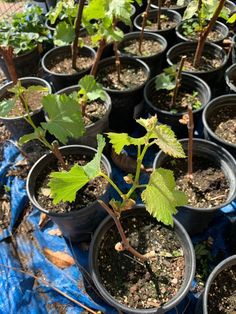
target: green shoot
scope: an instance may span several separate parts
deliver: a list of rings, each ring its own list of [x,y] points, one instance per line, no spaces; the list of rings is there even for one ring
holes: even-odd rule
[[[42,86],[31,86],[27,88],[23,87],[19,80],[13,88],[9,89],[9,92],[14,94],[13,101],[3,100],[0,104],[0,114],[6,116],[7,116],[15,104],[17,100],[21,102],[25,112],[23,116],[24,120],[32,127],[33,131],[32,133],[23,135],[19,140],[19,144],[22,145],[32,140],[38,140],[50,150],[51,150],[61,163],[64,169],[68,169],[61,155],[56,142],[50,144],[46,138],[46,133],[47,131],[58,139],[61,143],[66,144],[69,138],[79,138],[84,132],[84,127],[80,110],[78,110],[78,105],[77,101],[66,95],[48,95],[43,97],[43,108],[47,115],[47,122],[42,122],[40,126],[36,126],[31,116],[30,108],[25,94],[35,92],[47,92]]]
[[[161,74],[156,77],[156,90],[164,89],[169,90],[173,90],[170,106],[170,109],[176,106],[176,101],[178,92],[181,85],[181,81],[182,71],[186,57],[187,56],[182,56],[180,64],[178,69],[176,73],[176,67],[174,66],[164,70],[164,73]]]
[[[87,75],[80,79],[80,80],[78,84],[80,88],[78,92],[78,101],[80,104],[82,109],[82,113],[83,117],[85,114],[85,110],[88,103],[89,102],[99,99],[103,100],[107,99],[104,91],[102,85],[96,82],[95,78],[91,75]]]
[[[94,159],[84,166],[74,165],[69,171],[57,172],[52,172],[49,184],[53,201],[56,204],[62,201],[67,201],[71,202],[75,201],[77,192],[91,180],[99,176],[103,176],[117,192],[122,200],[120,201],[113,199],[109,202],[110,206],[99,200],[100,204],[104,207],[114,220],[122,239],[122,249],[126,249],[140,259],[147,259],[148,257],[140,254],[129,245],[119,220],[120,215],[122,211],[129,210],[135,203],[131,196],[138,190],[142,190],[141,196],[148,212],[159,221],[167,225],[173,226],[173,220],[172,215],[177,212],[176,207],[186,205],[187,201],[185,194],[177,189],[172,171],[160,168],[153,171],[147,184],[140,184],[140,178],[142,161],[147,151],[152,145],[156,145],[166,153],[173,157],[184,158],[185,155],[181,145],[176,138],[174,133],[167,125],[158,125],[156,116],[146,119],[140,119],[136,122],[145,128],[146,134],[142,137],[138,138],[134,138],[125,133],[108,133],[107,135],[116,153],[119,154],[125,146],[134,145],[137,147],[137,165],[136,172],[134,177],[127,176],[123,179],[131,185],[127,193],[123,193],[112,179],[107,176],[102,170],[100,166],[101,162],[102,151],[105,145],[105,140],[102,135],[97,135],[98,143],[98,149]]]

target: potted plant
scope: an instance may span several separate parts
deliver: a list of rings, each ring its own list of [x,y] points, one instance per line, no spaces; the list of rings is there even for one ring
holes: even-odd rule
[[[90,250],[90,270],[95,284],[106,301],[118,309],[127,313],[156,313],[157,309],[166,310],[174,306],[182,299],[189,289],[194,273],[194,256],[191,242],[182,227],[172,219],[172,214],[176,211],[175,207],[186,202],[184,194],[176,190],[172,173],[162,168],[154,171],[150,176],[149,182],[145,184],[140,184],[140,177],[143,159],[149,147],[156,144],[173,156],[183,157],[183,151],[171,130],[166,126],[157,124],[157,120],[155,116],[148,119],[138,119],[138,123],[145,128],[146,134],[140,138],[134,138],[124,133],[107,133],[108,137],[118,155],[124,146],[135,145],[137,149],[137,166],[135,175],[128,175],[123,179],[130,185],[126,192],[120,190],[119,186],[110,178],[98,167],[88,170],[86,166],[72,169],[66,173],[55,172],[51,174],[49,185],[54,202],[74,200],[76,194],[83,184],[89,180],[88,175],[92,178],[99,176],[105,177],[120,197],[113,199],[107,204],[100,200],[99,202],[106,210],[110,217],[104,220],[94,235]],[[163,256],[181,257],[184,251],[183,265],[178,268],[183,275],[174,279],[168,270],[163,271]],[[142,190],[141,196],[145,206],[141,208],[133,207],[135,203],[135,190]],[[150,244],[148,239],[158,232],[158,242],[161,247],[155,244]],[[165,248],[166,236],[174,241],[175,245],[170,249]],[[137,292],[141,287],[145,287],[145,300]],[[74,176],[81,178],[80,184],[76,184],[76,189],[71,189],[75,182]],[[103,138],[98,136],[98,152],[102,148]],[[161,289],[156,289],[149,291],[149,284],[157,286]],[[70,182],[68,186],[68,194],[63,188],[65,182]],[[132,238],[131,232],[136,233],[136,238]],[[168,277],[165,282],[163,275]],[[184,242],[187,246],[181,248]],[[124,290],[127,284],[129,289]],[[113,281],[107,280],[109,276]],[[133,299],[136,294],[138,299]],[[175,232],[179,235],[175,238]],[[105,240],[109,238],[109,243]],[[168,290],[168,285],[172,287]],[[97,165],[100,161],[96,160]],[[154,264],[159,266],[155,268]]]
[[[184,151],[189,155],[185,160],[173,160],[163,152],[158,153],[153,164],[154,169],[163,166],[174,171],[174,173],[178,187],[187,193],[188,197],[189,203],[181,208],[176,218],[183,224],[188,232],[192,235],[202,232],[205,229],[216,214],[218,209],[223,207],[235,199],[236,193],[236,173],[235,169],[236,161],[225,149],[220,146],[205,140],[193,138],[193,116],[191,107],[188,108],[188,114],[180,121],[188,125],[189,138],[180,141],[183,146]]]
[[[197,41],[199,36],[204,30],[207,25],[207,21],[210,21],[215,11],[215,10],[218,3],[219,2],[215,1],[212,6],[208,1],[200,1],[194,0],[189,3],[183,15],[183,19],[176,29],[176,33],[178,38],[182,41]],[[228,27],[224,24],[216,20],[212,28],[207,37],[207,40],[214,43],[222,45],[224,39],[228,37],[229,31]],[[219,16],[228,21],[229,13],[228,9],[224,6],[220,12]]]
[[[80,108],[76,100],[66,95],[48,95],[44,97],[42,101],[44,110],[47,114],[47,121],[36,125],[31,117],[28,100],[26,96],[27,90],[18,83],[12,91],[17,99],[26,110],[26,114],[22,117],[32,127],[33,133],[25,134],[18,141],[19,145],[25,144],[32,140],[39,140],[51,153],[44,155],[33,167],[29,175],[28,184],[28,191],[30,199],[37,208],[41,209],[43,213],[47,213],[59,226],[62,230],[64,235],[72,240],[80,240],[89,239],[93,230],[104,216],[105,211],[101,209],[96,201],[96,197],[102,196],[105,200],[108,196],[107,187],[107,183],[99,179],[91,181],[80,194],[78,204],[75,202],[71,204],[66,203],[58,208],[51,207],[50,195],[44,185],[46,181],[42,181],[42,176],[46,175],[48,170],[50,174],[50,167],[55,170],[67,170],[71,168],[71,163],[76,162],[93,166],[88,162],[96,154],[96,150],[87,146],[79,145],[65,146],[60,149],[57,141],[49,142],[47,135],[47,131],[61,143],[65,145],[68,139],[72,137],[77,138],[84,134],[84,126]],[[109,163],[104,156],[100,156],[102,167],[109,177],[111,171]],[[42,208],[45,200],[49,200],[49,209]],[[38,188],[39,183],[43,184],[42,188]],[[39,204],[37,201],[38,193],[40,199]],[[32,91],[32,86],[27,89]],[[93,222],[89,222],[92,216]]]
[[[198,122],[201,117],[202,112],[204,108],[211,99],[211,92],[209,86],[204,81],[197,77],[189,74],[182,74],[182,70],[184,66],[185,57],[182,57],[182,61],[179,67],[174,66],[166,68],[162,73],[158,75],[147,83],[144,89],[144,97],[148,112],[152,114],[157,114],[160,122],[170,125],[178,137],[183,138],[187,136],[187,131],[186,127],[179,124],[179,120],[183,114],[187,112],[189,104],[193,109],[194,121],[194,125],[198,127]]]
[[[153,33],[144,32],[142,38],[141,32],[132,32],[124,35],[124,37],[119,44],[118,48],[122,55],[127,56],[132,56],[141,60],[145,62],[149,66],[150,70],[150,78],[161,72],[163,62],[167,45],[165,38],[160,35]]]
[[[121,57],[118,48],[118,43],[123,37],[123,32],[117,26],[118,20],[126,23],[130,20],[131,8],[130,1],[119,2],[119,7],[116,1],[112,1],[102,6],[98,0],[94,0],[85,8],[83,16],[83,23],[92,36],[92,40],[98,42],[98,48],[94,64],[90,73],[96,77],[98,82],[102,84],[106,92],[110,95],[112,103],[112,107],[109,124],[111,129],[118,131],[132,130],[134,126],[134,108],[142,99],[142,91],[145,84],[149,77],[149,69],[146,64],[139,60],[129,57]],[[103,59],[100,63],[99,61],[105,48],[108,43],[112,43],[115,57]],[[91,20],[95,18],[98,21],[91,27]]]
[[[236,91],[236,66],[234,63],[228,68],[227,69],[225,73],[225,81],[227,85],[227,87],[230,93],[235,93]]]
[[[141,31],[143,27],[145,32],[152,32],[157,33],[163,36],[167,40],[168,48],[172,46],[176,39],[175,28],[181,20],[181,16],[178,12],[168,9],[163,8],[159,9],[161,6],[162,1],[159,1],[159,8],[154,10],[150,10],[151,0],[149,0],[147,4],[146,10],[144,14],[140,14],[136,17],[134,21],[134,25],[136,30]]]
[[[208,23],[208,24],[200,34],[199,37],[198,42],[192,42],[180,43],[172,47],[167,53],[167,61],[170,65],[178,63],[180,60],[182,55],[187,55],[187,60],[188,66],[186,63],[185,70],[187,72],[191,72],[205,80],[211,87],[215,87],[217,82],[219,82],[222,77],[224,68],[228,59],[228,57],[225,52],[224,49],[219,46],[212,43],[206,43],[206,39],[222,9],[225,1],[222,0],[218,3],[212,18]]]
[[[61,22],[58,26],[57,33],[53,35],[57,39],[57,43],[60,43],[60,46],[52,49],[46,53],[42,59],[42,65],[43,69],[46,73],[50,75],[50,79],[52,82],[56,90],[57,91],[65,87],[71,86],[76,84],[80,78],[87,74],[92,66],[95,56],[95,52],[92,48],[85,46],[79,48],[79,39],[81,27],[81,23],[84,5],[84,1],[80,1],[77,11],[75,25],[71,26],[71,25],[65,22]]]
[[[42,22],[43,17],[41,8],[32,6],[22,13],[16,13],[13,17],[11,22],[6,22],[4,30],[0,32],[0,47],[2,48],[0,52],[1,57],[0,60],[0,65],[4,73],[8,80],[10,80],[10,74],[7,68],[2,51],[4,49],[7,47],[13,47],[13,57],[16,70],[18,77],[29,76],[38,74],[39,68],[40,55],[39,50],[39,44],[49,41],[49,32],[43,25],[43,20]]]
[[[236,95],[232,94],[227,95],[223,95],[218,97],[214,99],[208,104],[204,110],[203,115],[204,136],[208,139],[214,142],[228,150],[236,158],[236,138],[235,134],[236,134],[235,130],[236,114],[236,107],[235,105]]]

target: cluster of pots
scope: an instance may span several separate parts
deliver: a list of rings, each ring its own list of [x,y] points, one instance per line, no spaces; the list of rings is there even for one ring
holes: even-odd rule
[[[193,111],[195,130],[198,134],[203,123],[203,135],[205,139],[194,138],[193,147],[193,155],[199,157],[203,156],[211,161],[222,170],[229,183],[229,193],[227,201],[223,204],[210,208],[195,208],[191,206],[185,206],[180,208],[175,218],[174,229],[184,249],[185,265],[185,277],[181,288],[174,297],[159,310],[155,308],[146,310],[128,308],[116,301],[103,286],[100,279],[97,262],[98,250],[104,236],[109,229],[114,227],[114,223],[110,216],[105,218],[106,214],[104,210],[97,201],[82,209],[66,213],[51,213],[40,205],[36,198],[35,192],[38,176],[43,170],[54,158],[52,153],[45,155],[38,160],[31,169],[27,181],[27,190],[29,198],[34,207],[47,214],[61,229],[65,237],[73,241],[92,240],[90,248],[90,264],[91,274],[95,284],[106,301],[124,313],[163,313],[174,307],[185,297],[189,290],[195,273],[195,263],[194,250],[189,236],[194,235],[205,230],[218,211],[236,198],[236,145],[225,141],[217,136],[210,125],[210,118],[225,106],[236,106],[236,86],[232,83],[236,81],[236,64],[231,65],[231,55],[228,55],[222,46],[223,39],[230,35],[227,26],[221,22],[217,22],[215,26],[223,35],[220,41],[206,44],[204,49],[211,58],[217,57],[221,60],[221,64],[216,70],[191,72],[184,70],[182,77],[183,88],[187,90],[196,90],[201,103],[201,108]],[[155,89],[155,78],[166,66],[177,63],[181,56],[195,51],[197,43],[188,41],[181,32],[182,28],[181,18],[185,8],[162,9],[161,13],[171,18],[176,24],[168,30],[155,30],[145,29],[144,38],[159,43],[162,48],[159,52],[151,56],[142,56],[138,57],[127,55],[123,49],[128,41],[139,38],[142,21],[141,9],[137,5],[137,9],[133,17],[133,32],[127,32],[119,46],[122,66],[130,66],[134,68],[142,69],[146,79],[140,86],[122,91],[109,88],[105,88],[107,97],[106,101],[107,113],[102,120],[86,128],[86,134],[76,143],[60,148],[63,155],[78,154],[82,153],[92,158],[96,152],[96,134],[105,132],[109,128],[117,132],[133,132],[135,120],[141,112],[152,115],[156,114],[160,122],[170,125],[180,139],[184,149],[187,152],[187,129],[179,124],[182,113],[172,113],[156,107],[152,101],[152,93],[157,93]],[[15,64],[23,86],[40,85],[48,87],[49,93],[54,92],[58,94],[64,93],[69,94],[78,89],[77,81],[90,71],[89,68],[71,75],[54,73],[50,69],[51,62],[58,56],[71,57],[71,46],[64,46],[54,48],[45,53],[39,65],[34,51],[15,58]],[[22,135],[31,131],[22,117],[12,118],[1,118],[0,119],[11,132],[13,137],[17,139]],[[115,63],[115,58],[110,55],[112,50],[108,46],[99,64],[97,75]],[[27,65],[34,62],[42,68],[44,79],[35,77],[26,77],[33,72]],[[92,47],[85,46],[79,50],[82,56],[95,57],[96,51]],[[159,152],[156,156],[153,164],[153,168],[161,167],[166,157],[163,152]],[[41,108],[36,112],[32,113],[32,118],[37,125],[45,118],[43,112]],[[109,160],[103,154],[102,163],[109,176],[113,175]],[[4,99],[8,89],[14,83],[10,82],[0,89],[0,98]],[[149,17],[150,21],[155,18],[158,10],[153,0]],[[207,306],[207,288],[204,293],[203,300],[203,313],[208,313]],[[109,185],[106,191],[101,197],[106,203],[109,198]],[[143,206],[134,209],[138,216],[143,214]],[[222,88],[222,83],[225,87],[224,94],[218,95]],[[227,1],[229,7],[235,8],[234,3]],[[223,267],[221,263],[215,271],[219,272]],[[214,280],[215,273],[208,280]],[[130,211],[129,215],[134,215],[134,211]],[[230,265],[235,262],[235,256],[233,261]],[[3,70],[7,72],[2,64]]]

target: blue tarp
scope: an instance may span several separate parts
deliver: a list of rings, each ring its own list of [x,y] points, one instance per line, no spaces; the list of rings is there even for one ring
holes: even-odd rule
[[[25,214],[23,211],[27,203],[27,198],[25,188],[25,182],[15,177],[6,177],[6,174],[9,169],[14,167],[14,164],[22,158],[19,152],[15,146],[9,143],[4,150],[4,158],[0,165],[0,185],[6,185],[10,188],[11,210],[11,220],[9,228],[0,235],[0,313],[6,314],[53,313],[82,313],[83,309],[60,294],[52,289],[48,284],[55,287],[83,304],[94,310],[99,310],[108,314],[118,313],[106,304],[94,293],[92,293],[93,299],[89,296],[85,290],[81,270],[86,269],[88,262],[88,252],[77,245],[69,243],[62,237],[50,234],[50,230],[58,228],[52,222],[48,223],[43,229],[39,228],[40,213],[34,209]],[[214,239],[212,249],[212,255],[217,256],[221,255],[221,259],[227,257],[230,253],[229,243],[227,241],[227,236],[231,227],[234,223],[236,217],[235,212],[236,204],[233,203],[223,209],[221,214],[216,217],[211,226],[206,232],[192,239],[194,244],[205,241],[210,237]],[[62,252],[66,253],[74,257],[77,263],[71,266],[61,269],[47,259],[44,253],[45,249]],[[178,307],[178,312],[174,308],[168,314],[181,313],[193,314],[198,295],[194,295],[191,291]],[[12,269],[12,267],[23,270],[43,279],[39,282],[29,275]],[[17,230],[24,227],[24,232],[13,231],[20,215],[23,220]],[[114,166],[114,177],[119,178],[121,172]],[[196,285],[196,281],[194,281],[192,286]],[[10,267],[6,269],[3,265]],[[46,282],[42,281],[44,278]]]

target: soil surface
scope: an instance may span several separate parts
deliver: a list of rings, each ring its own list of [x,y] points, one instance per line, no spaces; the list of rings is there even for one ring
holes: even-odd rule
[[[60,166],[56,160],[53,160],[41,173],[36,183],[36,198],[40,205],[44,208],[50,212],[62,213],[69,212],[74,210],[78,210],[87,206],[98,199],[98,197],[105,193],[107,186],[107,182],[103,177],[98,177],[92,180],[77,192],[76,198],[74,202],[61,202],[55,205],[50,195],[50,189],[48,185],[51,173],[55,171],[60,171],[62,170]],[[89,161],[86,156],[81,154],[82,155],[70,156],[66,156],[65,160],[67,164],[69,169],[76,163],[80,165],[84,165]]]
[[[207,37],[207,41],[214,42],[218,41],[223,40],[224,36],[221,32],[216,30],[212,30]],[[183,35],[190,40],[198,40],[199,36],[200,36],[200,32],[194,32],[190,34],[185,34],[187,33],[183,32]]]
[[[139,48],[139,40],[135,39],[133,39],[125,42],[125,46],[121,49],[121,52],[123,52],[129,55],[134,56],[138,56],[145,57],[154,55],[162,51],[163,50],[163,46],[158,42],[154,40],[147,39],[143,39],[141,50],[142,53],[140,53]]]
[[[208,299],[208,314],[234,314],[236,311],[236,265],[232,266],[227,268],[221,271],[214,280],[210,288]]]
[[[134,67],[130,65],[123,67],[121,63],[121,67],[120,80],[119,82],[118,77],[117,71],[115,65],[108,66],[104,69],[100,70],[97,76],[97,80],[106,88],[118,90],[121,90],[132,89],[142,85],[147,80],[147,76],[145,72],[142,68],[134,68]]]
[[[51,61],[51,63],[49,67],[50,71],[59,74],[64,74],[71,75],[77,73],[77,71],[76,70],[72,68],[72,62],[71,57],[68,57],[68,55],[57,55],[59,56],[55,56],[53,60],[49,60]],[[92,66],[94,60],[92,57],[78,56],[76,61],[76,65],[79,72],[80,71],[85,70]]]
[[[171,20],[165,15],[161,15],[161,30],[171,29],[176,27],[177,23],[177,22]],[[147,24],[144,28],[152,31],[156,31],[158,30],[158,26],[156,20],[147,19]]]
[[[126,251],[118,252],[114,249],[116,243],[120,242],[120,237],[116,228],[114,227],[107,232],[101,245],[98,257],[98,265],[101,278],[103,284],[110,294],[119,302],[129,307],[145,309],[159,307],[170,300],[179,290],[183,281],[185,263],[180,242],[173,230],[170,228],[164,227],[157,222],[154,218],[148,216],[139,215],[132,217],[120,220],[131,245],[141,253],[144,254],[151,251],[155,251],[157,256],[155,260],[150,260],[146,262],[137,261],[133,255]]]
[[[42,106],[42,99],[46,94],[47,96],[47,92],[33,91],[35,92],[25,92],[24,94],[25,100],[26,100],[30,110],[32,112],[39,110]],[[17,99],[16,102],[14,99],[14,95],[11,93],[7,93],[5,97],[1,100],[6,100],[13,99],[15,102],[15,106],[13,108],[7,116],[9,118],[10,118],[22,116],[27,113],[26,112],[20,100]]]
[[[11,213],[10,198],[9,194],[6,192],[3,186],[0,186],[0,234],[2,233],[4,229],[5,229],[9,226],[11,217]]]
[[[105,105],[101,102],[97,101],[94,101],[86,106],[85,110],[85,114],[83,117],[83,118],[85,125],[86,126],[90,125],[103,118],[106,113],[107,109]]]
[[[201,57],[199,65],[196,67],[193,66],[194,54],[195,53],[188,53],[184,65],[184,70],[193,71],[208,71],[213,70],[220,67],[222,63],[222,60],[218,58],[212,58],[212,56],[211,55],[207,55],[206,53]]]
[[[176,103],[172,106],[171,102],[172,100],[173,91],[168,92],[170,91],[161,90],[157,91],[151,95],[150,99],[153,105],[159,109],[169,112],[174,113],[179,113],[186,112],[189,105],[191,105],[193,109],[194,110],[198,109],[201,107],[201,103],[199,98],[196,93],[198,92],[193,92],[191,93],[180,89],[177,95]]]
[[[215,132],[215,134],[223,140],[232,144],[236,144],[236,106],[232,105],[233,106],[229,106],[225,105],[223,108],[219,108],[215,114],[210,117],[209,120],[209,125],[211,129]]]
[[[188,198],[188,205],[199,208],[211,208],[223,204],[227,200],[229,191],[229,183],[221,169],[216,166],[213,162],[201,157],[194,156],[193,161],[193,178],[189,179],[187,175],[187,159],[177,159],[169,161],[163,164],[163,167],[174,171],[174,175],[176,180],[176,184],[178,189],[185,192]]]

